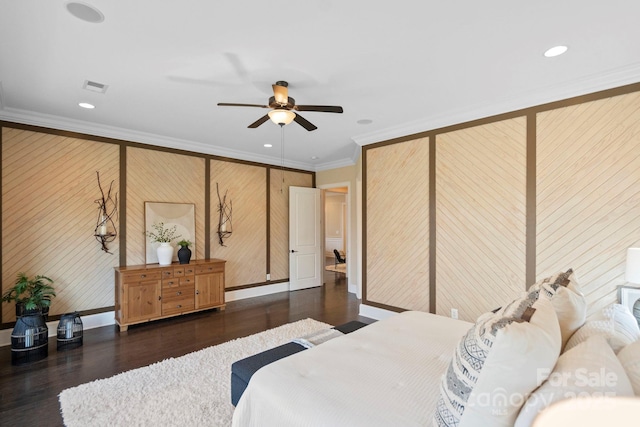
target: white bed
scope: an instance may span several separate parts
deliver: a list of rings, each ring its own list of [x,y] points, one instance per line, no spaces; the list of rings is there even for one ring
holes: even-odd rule
[[[417,426],[430,424],[439,395],[440,380],[450,361],[455,347],[460,338],[471,327],[471,323],[422,312],[407,311],[310,349],[285,358],[264,367],[254,374],[234,413],[232,426]]]

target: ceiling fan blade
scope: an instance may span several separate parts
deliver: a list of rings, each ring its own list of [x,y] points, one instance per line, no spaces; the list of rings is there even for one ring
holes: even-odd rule
[[[314,125],[310,122],[298,114],[296,114],[294,118],[294,121],[301,125],[303,127],[308,131],[312,131],[317,129],[317,126]]]
[[[256,128],[266,122],[269,118],[268,114],[266,115],[265,115],[253,123],[248,126],[248,128]]]
[[[216,105],[221,106],[229,106],[248,107],[253,107],[266,108],[270,108],[269,106],[257,104],[253,104],[233,103],[219,103]]]
[[[282,105],[286,105],[288,102],[288,90],[287,86],[276,84],[272,85],[275,101]],[[280,83],[285,83],[283,82],[277,82]]]
[[[331,106],[311,105],[296,105],[293,109],[300,111],[311,111],[324,112],[339,113],[343,113],[343,108],[340,106]]]

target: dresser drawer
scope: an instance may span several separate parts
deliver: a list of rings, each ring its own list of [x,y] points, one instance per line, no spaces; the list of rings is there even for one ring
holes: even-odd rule
[[[193,276],[188,276],[190,277],[186,277],[179,279],[180,281],[180,286],[194,286],[195,282],[195,277]]]
[[[127,272],[121,273],[122,283],[136,283],[142,281],[146,281],[159,280],[161,277],[161,272],[158,270],[151,271],[141,271]]]
[[[182,285],[169,287],[163,284],[162,291],[162,297],[163,301],[169,299],[190,297],[191,298],[195,298],[195,286],[192,282],[191,284]]]
[[[224,264],[206,264],[204,265],[196,266],[196,274],[205,274],[210,273],[223,272],[224,270]]]
[[[195,306],[193,295],[192,297],[177,299],[163,300],[162,305],[162,316],[176,314],[189,311],[193,311]]]
[[[173,268],[167,268],[161,270],[162,279],[169,279],[174,277],[173,270]]]
[[[184,269],[184,276],[193,276],[195,273],[195,268],[192,266],[185,266]]]
[[[163,279],[162,282],[162,287],[163,289],[176,288],[180,286],[180,280],[182,279],[177,278],[174,278],[170,279]]]

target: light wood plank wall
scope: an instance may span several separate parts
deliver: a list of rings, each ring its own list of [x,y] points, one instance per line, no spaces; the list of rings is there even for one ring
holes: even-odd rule
[[[226,288],[261,286],[288,279],[288,189],[290,185],[312,187],[314,180],[313,172],[285,171],[284,193],[280,193],[282,172],[279,168],[215,158],[208,156],[67,132],[27,127],[3,122],[1,127],[2,147],[2,293],[14,284],[16,274],[23,271],[29,275],[44,274],[54,279],[58,296],[52,304],[51,316],[73,311],[84,313],[112,311],[114,302],[114,283],[113,266],[145,264],[144,201],[191,203],[196,205],[196,246],[192,249],[196,259],[207,256],[228,259]],[[126,195],[123,200],[126,229],[115,242],[108,244],[112,254],[105,254],[92,236],[96,223],[98,206],[93,202],[100,196],[95,171],[99,171],[104,189],[114,180],[114,191],[120,192],[120,176],[124,177]],[[217,207],[216,182],[221,182],[221,189],[228,189],[234,206],[234,231],[227,248],[219,248],[217,240]],[[2,328],[10,328],[15,318],[14,304],[2,304],[1,311]],[[209,236],[205,232],[205,204],[209,200]],[[120,256],[120,240],[124,249],[126,253]],[[271,283],[265,280],[271,268]]]
[[[119,165],[119,146],[55,135],[2,127],[2,292],[13,286],[17,273],[24,272],[30,276],[45,275],[54,280],[57,296],[53,301],[50,311],[51,316],[77,310],[89,310],[113,305],[113,268],[119,264],[119,246],[117,241],[108,245],[112,254],[105,253],[93,236],[98,214],[98,206],[94,201],[100,197],[96,174],[98,170],[104,190],[114,181],[114,191],[118,191]],[[2,306],[2,323],[15,321],[14,303]]]
[[[271,281],[285,280],[289,277],[289,186],[306,187],[313,187],[313,176],[309,174],[272,168],[270,172],[270,271]]]
[[[429,305],[429,144],[428,137],[399,144],[386,145],[367,151],[367,195],[366,199],[367,225],[367,275],[366,300],[376,303],[416,310],[429,311]]]
[[[436,281],[436,313],[449,316],[452,308],[458,308],[460,320],[474,321],[480,314],[500,306],[525,291],[526,252],[526,118],[520,117],[438,135],[436,141],[436,216],[437,220]]]
[[[145,217],[144,202],[158,202],[195,203],[195,223],[196,229],[195,248],[192,248],[194,259],[204,259],[204,254],[205,168],[205,159],[201,158],[143,148],[127,147],[127,154],[127,255],[127,265],[134,265],[145,264],[146,245],[145,230]]]
[[[537,277],[541,278],[567,267],[574,268],[588,301],[589,315],[617,300],[616,288],[626,284],[624,277],[626,248],[640,246],[640,92],[629,94],[554,110],[538,114],[537,195]]]
[[[504,304],[537,280],[570,267],[575,269],[588,301],[590,315],[617,300],[617,287],[625,284],[624,277],[626,248],[640,246],[640,84],[636,84],[452,127],[365,147],[365,196],[366,203],[364,303],[398,311],[417,308],[416,300],[396,295],[435,295],[434,312],[449,316],[451,308],[458,308],[461,319],[473,320],[481,313]],[[398,243],[394,234],[389,234],[392,224],[413,224],[418,212],[435,211],[435,236],[416,231]],[[429,159],[436,170],[430,198],[425,199],[429,166],[426,160],[412,164],[413,151],[409,148],[428,137],[436,138],[435,159]],[[423,263],[408,266],[383,253],[385,243],[390,254],[401,247],[405,254],[431,251],[432,281],[428,280]],[[394,197],[402,201],[400,209],[389,209],[381,200]],[[416,197],[423,197],[419,208],[403,206]],[[416,177],[399,185],[404,176]],[[420,309],[427,312],[427,304],[422,304]]]
[[[211,257],[226,260],[225,275],[226,287],[232,287],[262,282],[266,281],[267,233],[267,170],[263,167],[215,160],[211,160],[211,180],[210,191],[211,209],[210,216],[211,232],[210,236]],[[219,184],[220,198],[227,192],[227,202],[231,201],[233,233],[225,241],[225,246],[220,246],[217,231],[219,219],[218,200],[218,195],[215,184]]]

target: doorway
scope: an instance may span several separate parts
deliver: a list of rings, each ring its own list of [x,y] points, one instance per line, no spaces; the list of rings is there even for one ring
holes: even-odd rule
[[[324,261],[325,277],[329,276],[337,284],[347,284],[349,274],[350,246],[350,241],[349,188],[348,184],[337,184],[334,186],[328,186],[322,187],[323,191],[323,201],[324,225],[323,229],[324,255]]]

